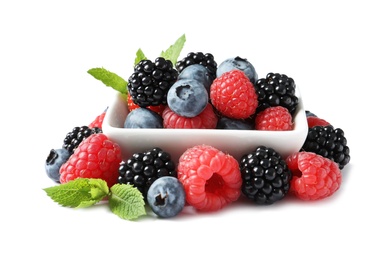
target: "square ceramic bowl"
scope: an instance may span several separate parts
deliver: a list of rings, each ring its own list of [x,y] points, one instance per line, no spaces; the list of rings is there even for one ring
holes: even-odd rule
[[[103,132],[107,135],[109,139],[121,145],[123,161],[129,159],[134,153],[143,152],[154,147],[158,147],[170,153],[176,163],[183,152],[187,149],[196,145],[205,144],[210,145],[220,150],[233,156],[239,161],[243,155],[252,151],[261,145],[273,148],[285,157],[292,153],[300,150],[307,136],[308,128],[305,112],[298,87],[295,93],[299,99],[299,104],[293,118],[294,124],[294,129],[290,131],[270,131],[248,130],[205,129],[127,129],[123,128],[124,122],[129,112],[126,99],[123,95],[117,94],[113,97],[112,103],[108,107],[102,127]]]

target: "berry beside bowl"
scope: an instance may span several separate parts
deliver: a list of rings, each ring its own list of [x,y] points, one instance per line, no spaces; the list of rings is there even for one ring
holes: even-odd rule
[[[127,159],[135,153],[144,151],[154,147],[158,147],[170,153],[174,161],[178,161],[179,157],[188,149],[194,146],[203,144],[212,146],[233,156],[238,160],[244,155],[255,149],[261,145],[271,147],[277,151],[284,157],[299,151],[305,141],[308,131],[308,126],[302,98],[297,86],[295,93],[299,100],[299,102],[293,117],[293,129],[288,131],[248,130],[214,129],[176,129],[154,128],[124,128],[124,123],[129,112],[126,99],[127,98],[117,92],[113,97],[112,101],[107,110],[105,118],[102,124],[102,129],[109,139],[119,144],[122,151],[122,158]]]

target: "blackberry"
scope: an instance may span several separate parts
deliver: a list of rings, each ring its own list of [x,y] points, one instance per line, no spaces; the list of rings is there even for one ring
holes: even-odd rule
[[[147,193],[152,183],[159,178],[163,176],[171,176],[177,178],[176,166],[171,157],[169,153],[157,147],[141,153],[136,153],[130,158],[126,161],[122,161],[120,164],[119,171],[118,183],[125,184],[133,185],[141,192],[145,200],[147,197]]]
[[[268,205],[280,200],[287,194],[290,188],[290,181],[292,177],[292,174],[288,167],[286,162],[278,152],[271,148],[264,146],[259,146],[254,151],[243,156],[240,161],[240,169],[243,182],[241,189],[244,195],[258,204]]]
[[[102,129],[98,127],[93,127],[91,128],[87,126],[82,126],[80,127],[74,127],[72,131],[67,133],[66,137],[64,139],[62,148],[63,148],[69,151],[70,155],[72,155],[81,142],[88,137],[93,134],[100,133],[102,133]]]
[[[190,52],[183,59],[177,62],[176,62],[175,66],[179,73],[185,69],[187,67],[194,64],[198,64],[202,65],[207,68],[213,80],[214,79],[216,78],[217,64],[215,60],[213,55],[209,53],[197,52]]]
[[[275,73],[268,73],[265,78],[258,79],[255,83],[255,88],[258,95],[258,105],[257,112],[263,111],[265,109],[269,107],[276,106],[282,106],[288,109],[291,115],[294,115],[296,108],[298,104],[298,98],[295,94],[295,90],[296,86],[293,79],[283,74]]]
[[[308,132],[307,137],[300,151],[312,152],[318,154],[331,160],[337,163],[340,169],[343,169],[345,165],[349,164],[350,158],[350,151],[347,145],[347,140],[344,135],[344,131],[339,128],[335,128],[330,125],[325,126],[316,126],[309,128]]]
[[[133,102],[141,107],[156,106],[161,104],[166,105],[167,103],[166,97],[169,89],[177,79],[178,75],[177,70],[173,66],[172,62],[161,57],[157,57],[153,63],[151,60],[142,60],[135,66],[133,74],[129,78],[127,88],[133,100]]]

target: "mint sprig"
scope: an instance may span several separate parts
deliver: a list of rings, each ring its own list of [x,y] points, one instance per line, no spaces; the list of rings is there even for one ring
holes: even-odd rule
[[[144,60],[148,59],[147,58],[141,49],[140,47],[136,53],[136,57],[134,62],[134,66],[138,64],[140,61]]]
[[[128,220],[134,220],[143,215],[146,215],[144,198],[139,190],[131,185],[123,184],[116,184],[109,188],[104,180],[100,179],[86,178],[78,178],[66,183],[43,189],[52,200],[65,207],[78,208],[83,208],[92,206],[98,203],[104,198],[108,196],[109,207],[113,213],[122,218]]]
[[[60,185],[55,186],[43,189],[51,199],[65,207],[80,208],[92,206],[100,201],[109,194],[109,189],[105,181],[98,179],[93,179],[79,178]]]
[[[162,51],[160,55],[162,57],[172,62],[172,64],[176,64],[178,58],[184,46],[186,39],[185,34],[184,34],[179,38],[178,38],[174,44],[169,47],[166,51]]]
[[[95,78],[103,82],[106,86],[110,87],[124,95],[128,94],[127,86],[128,82],[121,77],[114,73],[102,67],[100,68],[93,68],[86,71]],[[174,44],[170,46],[167,50],[161,52],[160,56],[166,59],[171,61],[173,65],[176,64],[178,58],[183,48],[186,41],[185,33],[176,40]],[[140,47],[136,52],[136,56],[134,62],[134,66],[142,60],[148,59]]]
[[[111,87],[116,90],[123,94],[127,94],[127,81],[123,79],[123,78],[112,72],[102,67],[103,68],[93,68],[88,70],[87,72],[95,78],[99,80],[105,84],[106,86]]]

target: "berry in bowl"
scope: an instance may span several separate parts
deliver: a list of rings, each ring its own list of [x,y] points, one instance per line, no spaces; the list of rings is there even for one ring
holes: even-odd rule
[[[182,154],[188,149],[197,145],[209,145],[231,155],[238,160],[246,154],[262,145],[273,148],[284,157],[300,150],[306,138],[308,129],[307,121],[301,95],[293,79],[285,75],[277,73],[269,73],[263,78],[258,79],[255,71],[240,69],[244,63],[251,64],[245,59],[239,58],[241,67],[226,69],[218,77],[218,67],[215,63],[213,71],[202,65],[202,61],[183,68],[176,73],[172,63],[159,57],[154,61],[141,61],[135,68],[135,72],[129,77],[127,94],[117,93],[108,108],[102,127],[103,132],[113,141],[121,146],[123,159],[129,158],[135,153],[158,147],[170,153],[173,160],[177,162]],[[166,82],[154,79],[154,86],[150,81],[154,74],[160,74],[158,66],[166,68],[165,73],[171,81],[168,88],[161,88]],[[210,54],[196,53],[189,53],[186,58],[175,64],[182,64],[191,57],[200,56],[210,61]],[[235,59],[228,59],[233,64]],[[251,78],[246,75],[249,71]],[[145,81],[149,85],[142,85]],[[249,65],[244,67],[255,68]]]

